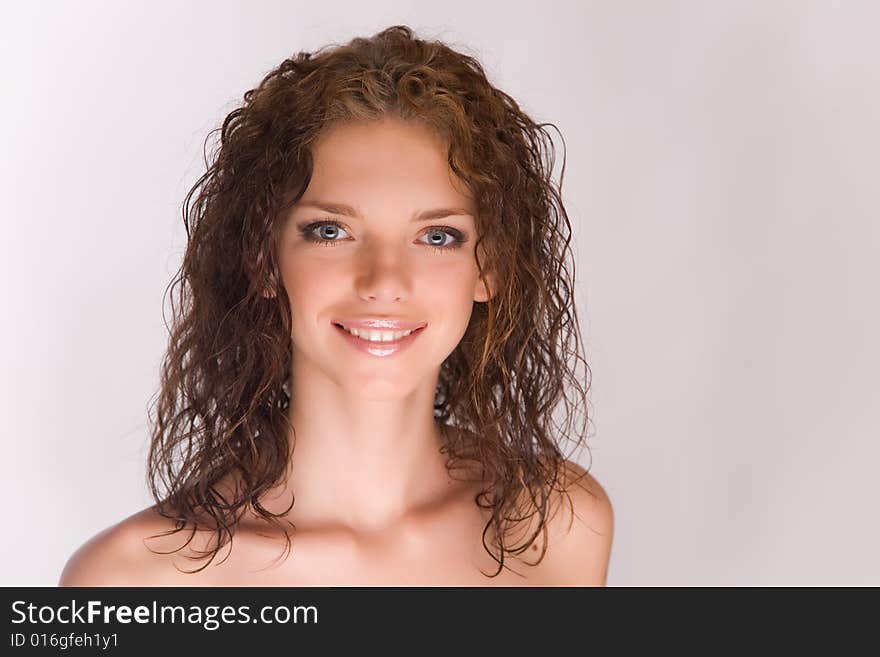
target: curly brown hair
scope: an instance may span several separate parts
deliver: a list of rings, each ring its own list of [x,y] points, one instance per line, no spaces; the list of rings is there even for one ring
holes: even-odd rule
[[[190,543],[197,529],[208,528],[217,541],[201,571],[233,537],[237,522],[249,506],[264,520],[277,526],[293,505],[277,515],[262,507],[259,499],[283,479],[290,455],[288,415],[291,354],[291,311],[277,264],[278,239],[285,215],[304,192],[312,176],[312,143],[334,123],[394,117],[419,123],[445,136],[450,169],[467,183],[476,207],[477,246],[484,249],[486,264],[476,255],[481,278],[491,270],[495,290],[488,302],[475,302],[466,334],[441,366],[434,403],[436,421],[456,430],[443,447],[449,469],[462,459],[478,459],[485,483],[474,502],[492,513],[482,532],[483,545],[501,572],[506,555],[521,555],[547,527],[552,490],[559,490],[571,504],[560,476],[569,455],[562,453],[562,439],[585,448],[590,368],[582,355],[574,296],[574,266],[569,270],[571,227],[561,199],[564,159],[558,187],[553,183],[554,149],[545,124],[534,123],[510,96],[490,84],[478,60],[437,41],[417,39],[409,27],[396,24],[372,36],[289,57],[267,75],[208,137],[220,131],[220,144],[205,161],[207,169],[188,193],[182,208],[188,243],[180,269],[169,286],[174,319],[162,368],[161,389],[149,409],[152,431],[147,478],[159,514],[175,522],[174,534],[191,525]],[[509,529],[536,516],[521,543],[507,544]],[[219,483],[232,474],[242,483],[230,494]],[[564,421],[557,425],[552,413],[564,401]],[[577,431],[570,430],[578,414],[585,419]],[[497,556],[486,542],[490,533]]]

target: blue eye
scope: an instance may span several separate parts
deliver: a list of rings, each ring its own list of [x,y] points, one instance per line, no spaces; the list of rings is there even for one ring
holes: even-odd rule
[[[325,222],[314,222],[301,229],[305,238],[310,241],[316,242],[322,245],[329,245],[341,240],[336,240],[339,231],[344,229],[336,222],[323,221]],[[322,227],[328,227],[332,229],[329,233],[325,232],[323,237],[314,235],[317,228],[319,232]]]
[[[345,240],[337,239],[340,230],[344,232],[344,229],[339,222],[330,220],[311,222],[299,228],[299,232],[305,240],[321,246],[334,246]],[[467,240],[466,236],[456,229],[448,226],[433,226],[426,231],[424,235],[441,235],[445,233],[453,238],[453,242],[444,244],[430,243],[425,243],[439,253],[444,253],[461,247]],[[322,236],[322,230],[325,226],[330,231],[324,230]]]
[[[438,244],[435,242],[428,244],[436,250],[441,251],[458,248],[466,241],[460,232],[450,227],[433,227],[424,234],[429,235],[439,235],[442,239],[444,233],[454,239],[451,243]]]

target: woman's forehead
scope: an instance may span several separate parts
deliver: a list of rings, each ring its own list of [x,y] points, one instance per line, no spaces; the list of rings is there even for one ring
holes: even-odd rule
[[[315,169],[321,168],[336,173],[366,174],[374,170],[408,172],[414,168],[423,173],[445,174],[448,168],[446,143],[423,126],[396,120],[384,120],[375,122],[344,124],[330,128],[316,140],[311,150]]]
[[[303,199],[356,206],[381,205],[381,199],[395,200],[424,209],[454,207],[474,211],[466,185],[454,175],[448,164],[446,145],[441,139],[422,126],[396,121],[383,121],[369,124],[347,124],[329,129],[313,146],[313,173]]]

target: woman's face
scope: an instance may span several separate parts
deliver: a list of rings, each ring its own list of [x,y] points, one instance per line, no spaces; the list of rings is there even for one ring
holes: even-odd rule
[[[446,143],[422,126],[393,119],[378,122],[337,125],[325,132],[313,146],[314,173],[307,190],[288,216],[282,236],[278,263],[291,306],[294,368],[305,359],[341,386],[371,398],[401,397],[430,377],[432,387],[441,365],[465,334],[475,301],[486,301],[489,294],[479,278],[474,249],[476,239],[475,208],[464,186],[447,165]],[[366,342],[343,331],[336,323],[350,324],[369,319],[391,319],[425,326],[401,343]]]

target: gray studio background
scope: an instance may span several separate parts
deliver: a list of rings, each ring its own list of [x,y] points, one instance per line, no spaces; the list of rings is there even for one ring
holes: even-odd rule
[[[287,55],[402,23],[479,56],[493,82],[514,96],[536,120],[556,123],[568,146],[563,193],[576,233],[578,303],[592,375],[592,472],[611,495],[617,521],[608,585],[880,585],[878,332],[880,120],[880,9],[871,2],[462,2],[85,2],[78,2],[4,3],[0,11],[2,251],[0,494],[5,502],[0,557],[0,585],[54,585],[68,556],[91,535],[150,504],[144,481],[148,429],[146,407],[156,389],[165,339],[161,299],[183,253],[182,199],[202,170],[202,141],[249,88]],[[557,179],[563,153],[557,136]]]

